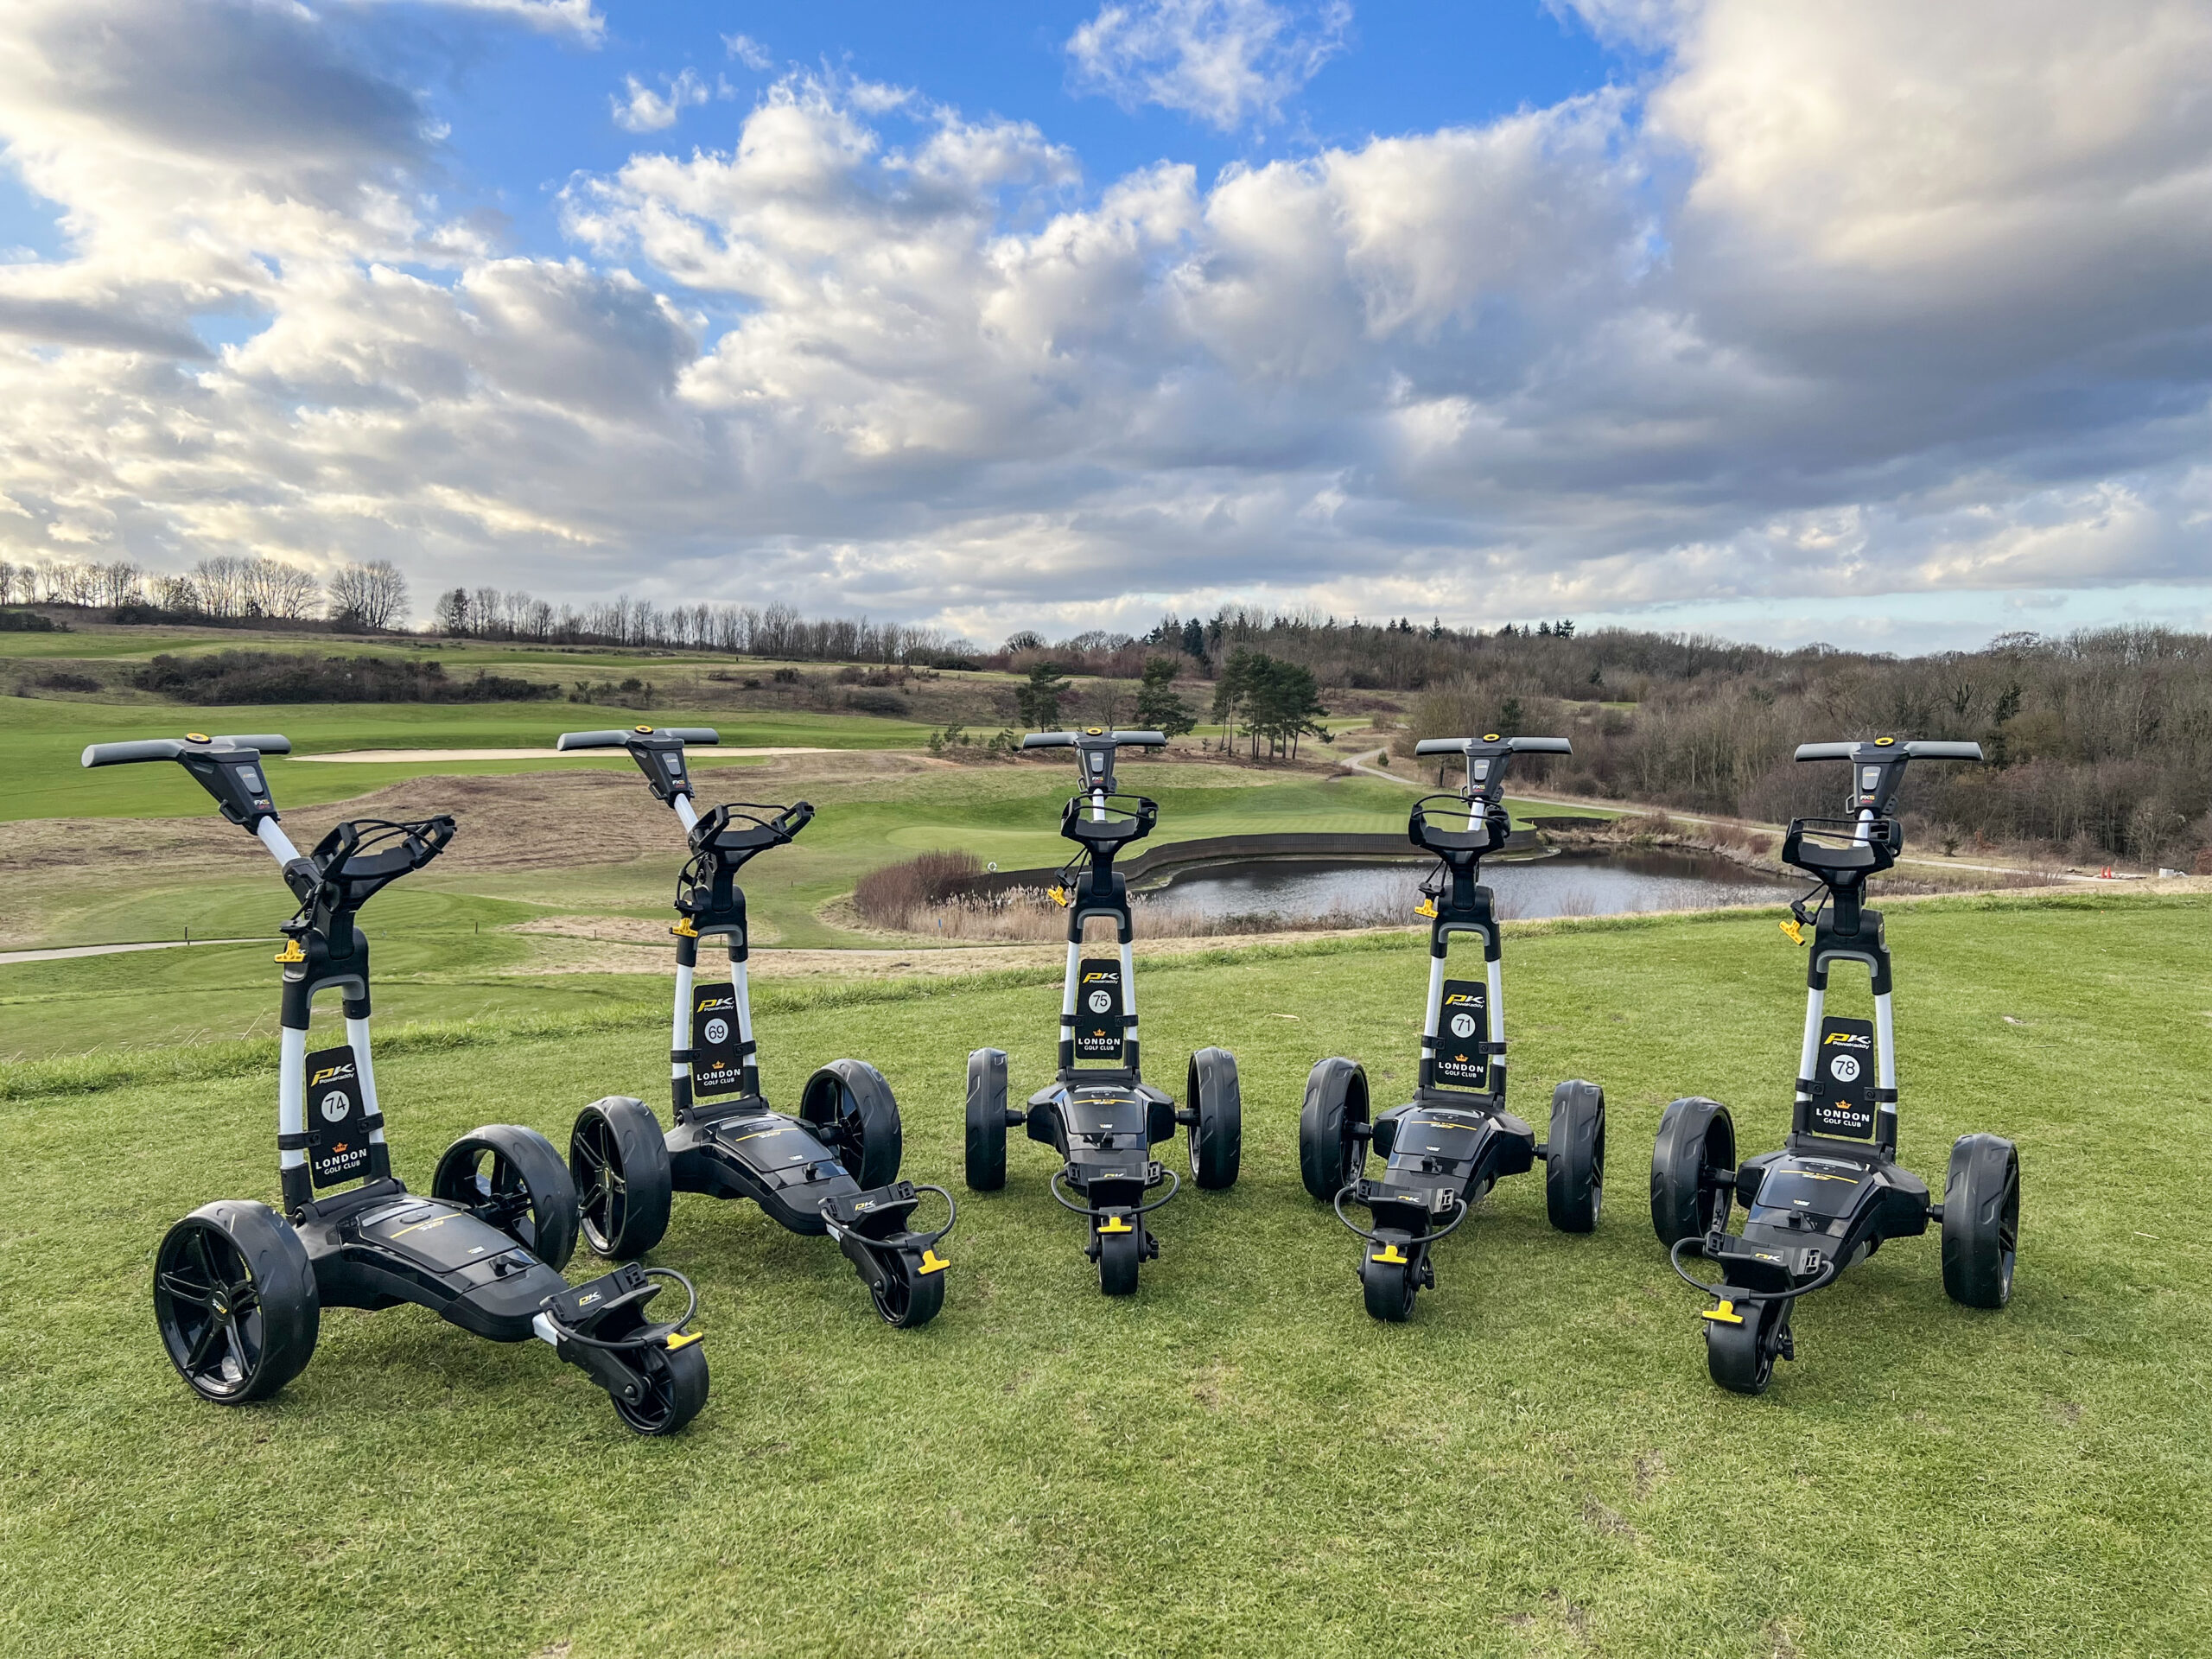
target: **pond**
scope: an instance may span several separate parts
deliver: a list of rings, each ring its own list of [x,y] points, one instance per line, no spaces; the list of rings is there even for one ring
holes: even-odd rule
[[[1752,871],[1718,856],[1667,851],[1562,851],[1547,855],[1484,860],[1481,879],[1495,892],[1502,919],[1613,914],[1778,902],[1800,890],[1802,885]],[[1292,924],[1327,916],[1370,918],[1377,923],[1413,920],[1421,880],[1437,864],[1427,858],[1383,861],[1284,857],[1170,867],[1139,886],[1152,908],[1214,918],[1265,914]]]

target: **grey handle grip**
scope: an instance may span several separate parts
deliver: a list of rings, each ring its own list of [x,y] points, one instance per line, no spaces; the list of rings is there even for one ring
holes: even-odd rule
[[[1072,746],[1076,741],[1075,734],[1069,732],[1033,733],[1025,735],[1020,747],[1024,749]]]
[[[563,733],[558,738],[556,747],[559,751],[569,751],[623,747],[628,734],[620,731],[603,730],[596,731]]]
[[[176,740],[134,741],[88,745],[82,752],[79,763],[86,768],[134,762],[176,759],[183,752],[183,745]]]
[[[178,759],[188,746],[175,739],[132,741],[86,746],[80,757],[80,765],[86,768],[118,764]],[[292,751],[289,739],[278,734],[219,735],[206,741],[217,749],[251,749],[263,753],[286,754]]]
[[[1145,747],[1165,747],[1167,741],[1164,734],[1157,731],[1116,731],[1111,734],[1117,745]]]
[[[1563,738],[1516,738],[1504,740],[1509,752],[1536,753],[1572,753],[1571,741]],[[1480,740],[1460,738],[1421,740],[1416,743],[1415,755],[1457,753]]]
[[[1904,746],[1909,756],[1916,759],[1934,759],[1983,761],[1985,758],[1980,745],[1974,741],[1911,741]]]
[[[1796,749],[1794,758],[1798,762],[1815,760],[1841,759],[1849,760],[1855,755],[1858,747],[1854,742],[1830,742],[1801,743]]]
[[[676,739],[683,742],[713,745],[720,742],[718,731],[715,728],[677,728],[664,729],[658,734]]]

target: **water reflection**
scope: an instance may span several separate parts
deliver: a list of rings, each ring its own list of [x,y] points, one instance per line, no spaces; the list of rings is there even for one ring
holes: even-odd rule
[[[1485,861],[1482,879],[1495,893],[1503,918],[1618,914],[1777,901],[1796,890],[1793,885],[1714,856],[1666,851],[1568,851],[1539,858]],[[1421,879],[1435,864],[1427,860],[1374,861],[1285,858],[1186,866],[1166,871],[1143,887],[1154,908],[1211,918],[1269,914],[1291,924],[1332,914],[1370,916],[1377,921],[1412,920]]]

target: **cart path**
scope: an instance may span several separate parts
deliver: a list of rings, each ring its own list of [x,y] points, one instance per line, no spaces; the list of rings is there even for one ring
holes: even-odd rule
[[[1678,822],[1707,826],[1726,824],[1780,836],[1783,826],[1761,824],[1749,820],[1702,817],[1670,809],[1529,794],[1512,790],[1510,799],[1529,804],[1600,811],[1611,817],[1656,812]],[[2020,865],[2001,865],[1907,855],[1896,860],[1898,864],[2003,875],[2030,875],[2037,873]],[[1345,766],[1361,774],[1395,782],[1411,788],[1426,789],[1427,784],[1364,763],[1370,759],[1389,753],[1382,747],[1347,757]],[[2151,879],[2139,876],[2107,878],[2067,871],[2047,872],[2054,882],[2071,882]]]
[[[552,748],[404,748],[291,754],[293,761],[349,764],[372,764],[531,760],[606,759],[613,751],[605,750],[563,751]],[[696,753],[686,749],[695,760],[709,760],[721,757],[736,758],[842,753],[837,749],[816,747],[726,747],[702,745]]]
[[[60,947],[0,952],[0,966],[13,964],[207,945],[231,945],[274,943],[274,935],[263,938],[214,938],[127,943]]]

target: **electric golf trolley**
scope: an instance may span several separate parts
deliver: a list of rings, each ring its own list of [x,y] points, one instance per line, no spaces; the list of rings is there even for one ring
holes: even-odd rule
[[[1235,1059],[1220,1047],[1208,1046],[1189,1056],[1185,1105],[1141,1079],[1132,958],[1133,920],[1124,875],[1112,868],[1119,850],[1150,835],[1159,817],[1155,801],[1118,793],[1114,766],[1118,747],[1164,747],[1161,733],[1093,728],[1026,735],[1023,748],[1072,747],[1077,751],[1081,787],[1062,809],[1061,834],[1081,847],[1058,888],[1069,912],[1068,939],[1055,1083],[1029,1096],[1026,1109],[1008,1109],[1007,1054],[997,1048],[979,1049],[969,1058],[966,1106],[966,1181],[971,1189],[989,1192],[1005,1185],[1007,1128],[1023,1125],[1029,1138],[1050,1145],[1065,1163],[1048,1180],[1054,1198],[1088,1221],[1085,1255],[1098,1266],[1102,1292],[1111,1296],[1135,1294],[1142,1261],[1158,1258],[1160,1246],[1144,1219],[1178,1193],[1181,1177],[1151,1157],[1151,1147],[1187,1128],[1192,1177],[1200,1188],[1221,1191],[1235,1185],[1241,1160],[1241,1099]],[[1093,917],[1110,919],[1116,931],[1118,957],[1084,957],[1084,924]]]
[[[584,1240],[600,1255],[631,1259],[651,1249],[665,1233],[674,1191],[749,1200],[795,1234],[833,1236],[869,1290],[878,1313],[894,1327],[925,1325],[941,1309],[946,1262],[933,1249],[953,1228],[952,1197],[944,1187],[899,1180],[903,1130],[893,1090],[874,1066],[843,1058],[816,1071],[804,1089],[797,1117],[772,1109],[761,1095],[747,977],[749,950],[745,895],[734,878],[757,854],[790,843],[813,817],[813,806],[731,803],[698,813],[683,755],[686,743],[718,744],[715,729],[639,728],[562,734],[559,749],[625,748],[658,798],[671,807],[685,830],[691,855],[678,880],[671,1078],[675,1125],[664,1135],[654,1112],[633,1096],[607,1096],[583,1109],[573,1128],[569,1163],[580,1191]],[[729,982],[698,982],[695,976],[702,940],[724,938],[732,966]],[[944,1226],[917,1231],[907,1224],[925,1191],[944,1197],[949,1210]]]
[[[1480,859],[1504,845],[1511,828],[1503,800],[1503,773],[1515,753],[1569,754],[1568,740],[1485,735],[1477,739],[1421,740],[1416,755],[1461,755],[1467,779],[1459,793],[1425,796],[1409,812],[1408,840],[1440,860],[1425,886],[1421,913],[1431,918],[1429,977],[1414,1099],[1370,1119],[1370,1087],[1363,1066],[1341,1056],[1320,1061],[1309,1074],[1300,1123],[1301,1179],[1365,1243],[1359,1271],[1367,1312],[1381,1320],[1406,1320],[1420,1288],[1434,1287],[1433,1247],[1458,1229],[1497,1179],[1544,1165],[1548,1216],[1555,1229],[1578,1234],[1595,1230],[1602,1200],[1605,1144],[1604,1090],[1586,1080],[1562,1081],[1554,1090],[1548,1140],[1539,1143],[1530,1125],[1507,1111],[1501,936],[1491,890],[1478,881]],[[1450,939],[1458,932],[1477,936],[1484,953],[1483,979],[1452,978],[1447,963]],[[1380,1180],[1363,1174],[1370,1148],[1387,1160]],[[1344,1213],[1347,1202],[1366,1207],[1372,1224],[1363,1228]]]
[[[672,1271],[629,1267],[573,1287],[559,1271],[573,1252],[579,1220],[575,1187],[554,1147],[533,1129],[486,1125],[454,1141],[437,1163],[429,1196],[413,1195],[392,1173],[371,1056],[369,944],[353,918],[377,891],[435,859],[455,833],[454,819],[342,822],[303,856],[280,828],[262,756],[290,752],[283,735],[191,735],[94,745],[83,751],[84,767],[175,760],[217,800],[225,818],[257,836],[278,864],[301,908],[283,929],[278,1147],[283,1216],[255,1200],[220,1200],[203,1206],[169,1229],[158,1249],[153,1291],[157,1326],[175,1368],[201,1397],[226,1405],[267,1398],[304,1370],[315,1349],[322,1307],[421,1305],[473,1334],[498,1343],[543,1339],[607,1390],[621,1421],[642,1434],[671,1434],[695,1417],[709,1394],[709,1375],[698,1334],[683,1331],[697,1307],[689,1281]],[[333,988],[340,993],[346,1041],[310,1054],[307,1047],[314,997]],[[681,1319],[656,1324],[645,1313],[664,1278],[683,1286],[690,1301]]]
[[[1733,1122],[1726,1105],[1701,1096],[1674,1100],[1663,1114],[1653,1156],[1650,1188],[1653,1225],[1677,1273],[1717,1303],[1703,1313],[1710,1376],[1724,1389],[1755,1395],[1768,1388],[1777,1358],[1795,1358],[1790,1315],[1796,1300],[1823,1287],[1892,1238],[1919,1235],[1940,1222],[1944,1288],[1958,1303],[2000,1308],[2010,1298],[2018,1236],[2019,1164],[2013,1143],[1984,1133],[1961,1136],[1952,1147],[1943,1202],[1932,1204],[1925,1182],[1895,1162],[1898,1121],[1891,998],[1891,964],[1880,913],[1864,906],[1866,880],[1893,866],[1904,845],[1894,803],[1910,760],[1981,760],[1974,742],[1905,741],[1883,736],[1869,743],[1801,744],[1797,761],[1848,760],[1853,772],[1848,817],[1794,819],[1783,841],[1783,861],[1816,877],[1821,899],[1811,914],[1801,898],[1783,931],[1800,944],[1811,928],[1808,988],[1791,1130],[1782,1150],[1736,1161]],[[1825,996],[1833,964],[1859,962],[1871,973],[1873,1021],[1826,1016]],[[1694,1250],[1718,1266],[1719,1284],[1694,1278],[1681,1262]],[[1727,1231],[1732,1202],[1747,1211],[1741,1233]]]

